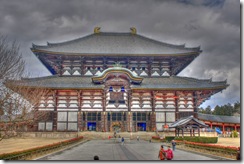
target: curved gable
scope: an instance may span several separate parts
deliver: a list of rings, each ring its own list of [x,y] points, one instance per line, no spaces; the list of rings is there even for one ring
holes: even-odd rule
[[[105,70],[99,75],[92,77],[92,79],[93,83],[97,84],[101,84],[105,82],[109,77],[113,76],[117,77],[121,76],[127,78],[131,83],[136,84],[140,84],[142,82],[143,78],[138,76],[129,70],[130,69],[119,67],[112,67],[114,68],[109,68]]]

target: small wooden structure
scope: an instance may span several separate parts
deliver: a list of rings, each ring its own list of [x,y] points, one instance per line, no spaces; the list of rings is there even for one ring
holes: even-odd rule
[[[176,129],[175,134],[175,136],[179,136],[180,134],[180,130],[183,138],[184,136],[184,134],[190,134],[190,136],[195,136],[196,131],[199,137],[200,135],[200,128],[205,128],[209,126],[207,125],[203,122],[192,116],[190,116],[188,117],[182,118],[178,120],[169,126],[169,128],[174,128]]]

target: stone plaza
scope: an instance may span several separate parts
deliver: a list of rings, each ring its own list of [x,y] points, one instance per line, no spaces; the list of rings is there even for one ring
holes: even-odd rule
[[[165,149],[167,149],[166,143],[153,142],[151,143],[147,141],[143,140],[138,141],[136,140],[125,140],[125,144],[121,146],[121,142],[117,140],[91,140],[67,149],[62,151],[51,154],[41,157],[35,160],[77,160],[75,161],[81,160],[88,161],[93,160],[95,155],[99,156],[99,160],[115,160],[122,161],[127,160],[132,161],[136,160],[137,161],[153,161],[158,160],[158,154],[160,147],[160,145],[165,144]],[[176,148],[174,152],[174,156],[173,160],[226,160],[217,157],[184,151]]]

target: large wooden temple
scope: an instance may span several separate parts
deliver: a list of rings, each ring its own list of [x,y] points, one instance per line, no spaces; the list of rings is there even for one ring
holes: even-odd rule
[[[104,131],[104,132],[117,130],[124,131],[162,131],[165,125],[170,125],[181,118],[192,115],[197,118],[197,110],[199,105],[216,93],[221,91],[227,87],[226,81],[213,82],[210,78],[202,80],[188,77],[176,76],[202,52],[200,47],[188,48],[183,45],[175,45],[162,42],[148,38],[138,34],[135,28],[131,28],[131,31],[127,33],[119,33],[103,32],[97,27],[92,34],[73,40],[60,43],[48,43],[45,46],[35,45],[30,49],[44,65],[53,75],[52,76],[26,79],[22,80],[19,85],[31,87],[42,87],[48,89],[49,93],[40,100],[35,109],[49,113],[50,117],[44,120],[39,120],[36,124],[35,131],[82,131],[87,130]]]

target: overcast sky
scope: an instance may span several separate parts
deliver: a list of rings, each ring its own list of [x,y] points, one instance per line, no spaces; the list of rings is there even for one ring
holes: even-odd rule
[[[236,0],[137,0],[76,0],[34,0],[0,0],[0,34],[9,36],[10,39],[15,39],[20,43],[22,52],[27,64],[27,67],[33,76],[46,76],[51,74],[32,53],[30,50],[32,43],[39,44],[46,44],[46,42],[60,42],[69,40],[84,36],[93,33],[93,29],[97,26],[101,27],[101,31],[108,32],[129,32],[131,27],[136,27],[138,33],[147,37],[172,44],[186,44],[187,47],[200,46],[203,51],[194,61],[178,75],[204,79],[208,79],[212,78],[213,81],[222,81],[227,79],[227,83],[231,85],[226,90],[213,96],[201,106],[205,107],[209,105],[213,108],[217,105],[222,105],[228,103],[233,103],[240,100],[240,1]]]

